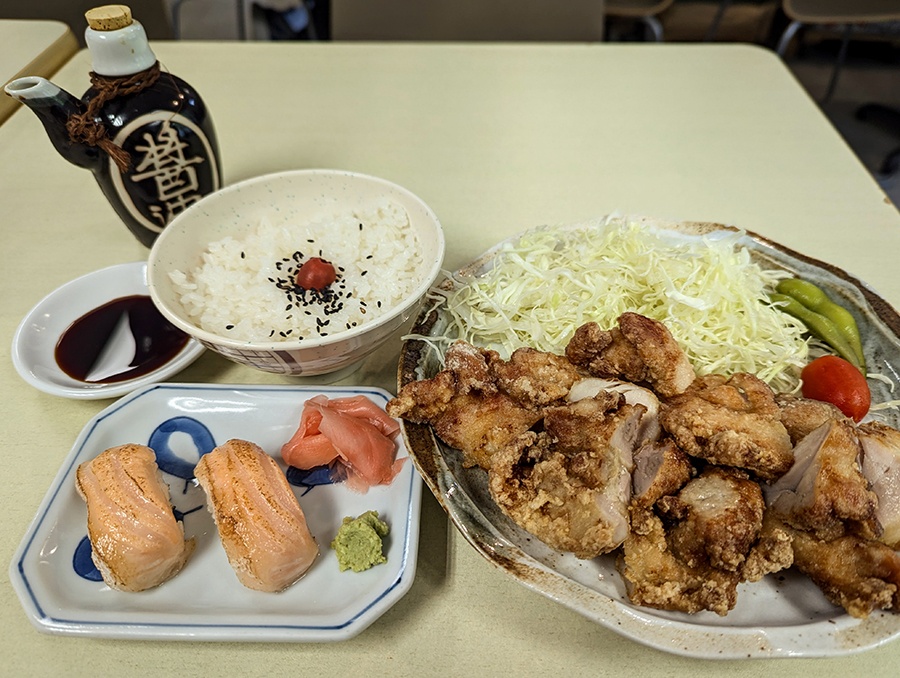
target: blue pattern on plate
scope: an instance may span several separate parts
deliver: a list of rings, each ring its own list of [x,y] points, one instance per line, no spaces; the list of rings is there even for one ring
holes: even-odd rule
[[[209,429],[201,422],[191,417],[179,416],[165,421],[156,428],[151,435],[147,446],[154,450],[159,468],[164,472],[188,481],[194,477],[194,467],[201,456],[211,451],[216,447],[216,443]],[[175,433],[182,433],[187,435],[192,439],[197,451],[197,459],[193,462],[187,462],[170,448],[170,438]]]
[[[72,583],[53,570],[64,564],[71,573],[74,566],[82,585],[95,587],[103,583],[90,580],[90,552],[76,542],[64,551],[75,555],[60,562],[53,554],[54,545],[58,546],[61,526],[84,509],[74,490],[74,473],[79,464],[94,457],[100,450],[118,443],[137,419],[160,410],[162,414],[210,412],[210,421],[217,421],[217,437],[228,438],[230,425],[215,408],[247,412],[250,437],[259,434],[252,423],[269,408],[279,413],[276,438],[291,435],[297,403],[319,393],[340,397],[363,394],[383,405],[391,395],[375,387],[222,386],[218,385],[155,384],[116,401],[89,422],[79,436],[42,503],[36,517],[17,550],[10,569],[11,582],[32,623],[43,632],[84,636],[247,641],[283,640],[314,641],[348,639],[363,630],[407,592],[415,577],[422,482],[409,461],[393,484],[375,493],[388,502],[392,531],[388,570],[372,569],[373,585],[366,584],[366,594],[341,603],[332,618],[303,610],[311,596],[300,588],[277,595],[235,591],[238,596],[251,596],[251,602],[230,604],[230,610],[211,615],[193,601],[175,602],[165,608],[172,613],[163,613],[156,600],[173,595],[166,585],[145,594],[126,594],[133,604],[120,608],[86,602],[82,592],[69,595]],[[199,508],[196,495],[202,491],[187,479],[185,497],[174,496],[172,501],[190,504],[176,519]],[[292,472],[299,486],[308,489],[326,480],[321,468],[306,473]],[[343,581],[335,563],[319,563],[329,581]],[[345,503],[353,493],[323,495],[324,505]],[[364,580],[365,573],[340,585],[338,593]],[[279,607],[286,600],[291,601],[291,614],[284,616]],[[322,559],[334,558],[324,543]],[[401,456],[405,456],[405,445],[399,440]],[[176,417],[167,416],[155,429]],[[348,511],[334,505],[331,511]],[[342,519],[335,513],[336,525]]]
[[[161,471],[186,481],[193,480],[196,461],[192,463],[186,461],[172,449],[169,443],[171,436],[176,433],[183,433],[190,437],[196,448],[197,460],[217,447],[214,437],[207,426],[193,417],[179,416],[168,419],[159,425],[149,437],[148,445],[155,453],[157,464]],[[300,496],[304,496],[316,486],[330,484],[340,481],[329,466],[319,466],[312,469],[304,470],[289,466],[286,473],[287,481],[292,485],[304,488]],[[102,581],[102,575],[92,560],[92,547],[89,537],[85,536],[79,543],[75,550],[72,561],[75,572],[81,577],[90,581]],[[185,511],[172,508],[176,519],[183,522],[184,516],[203,508],[204,503]]]
[[[318,466],[311,469],[305,470],[290,466],[286,470],[286,476],[289,483],[294,486],[304,488],[300,496],[304,496],[316,486],[331,484],[342,481],[336,477],[333,467],[325,466]]]

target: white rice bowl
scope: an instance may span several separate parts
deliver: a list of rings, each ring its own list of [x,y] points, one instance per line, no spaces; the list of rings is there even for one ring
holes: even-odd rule
[[[173,270],[169,274],[187,313],[202,329],[240,341],[261,342],[322,337],[348,330],[384,314],[408,297],[425,273],[418,237],[409,228],[407,212],[396,202],[383,199],[367,210],[355,210],[333,215],[320,215],[307,223],[276,226],[265,217],[256,228],[239,238],[229,236],[211,243],[202,256],[202,264],[190,271]],[[299,291],[292,282],[302,263],[317,256],[336,267],[338,278],[325,293]]]
[[[160,234],[150,252],[147,277],[152,300],[166,318],[207,346],[232,360],[270,372],[308,376],[331,373],[359,362],[398,329],[415,311],[439,273],[444,251],[443,233],[435,215],[420,199],[395,184],[362,174],[325,170],[301,170],[265,176],[235,184],[209,195],[177,216]],[[321,293],[296,287],[295,274],[303,262],[316,256],[333,264],[339,278]]]

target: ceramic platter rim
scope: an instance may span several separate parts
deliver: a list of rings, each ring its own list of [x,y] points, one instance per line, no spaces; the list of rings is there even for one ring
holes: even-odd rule
[[[402,422],[409,452],[427,485],[465,539],[481,555],[523,585],[638,643],[671,653],[695,658],[718,659],[776,657],[818,657],[847,655],[877,647],[900,636],[900,614],[875,612],[866,620],[856,620],[826,601],[819,590],[802,576],[791,571],[767,576],[762,582],[740,585],[737,606],[726,618],[707,612],[694,615],[660,611],[630,604],[610,555],[586,562],[551,550],[503,516],[487,494],[485,475],[481,469],[462,469],[457,452],[436,438],[431,426]],[[739,244],[747,247],[754,259],[769,267],[790,269],[838,292],[852,310],[865,308],[869,325],[885,349],[879,362],[896,377],[900,353],[900,315],[867,285],[841,269],[809,257],[759,235],[718,224],[695,222],[668,222],[630,215],[627,219],[682,236],[707,236],[723,232],[742,233]],[[428,349],[425,343],[411,338],[403,343],[398,370],[399,387],[428,374]],[[522,237],[521,233],[499,243],[456,273],[473,276],[488,270],[501,247]],[[411,331],[412,335],[431,335],[440,321],[440,311],[425,305]],[[783,606],[784,616],[779,618],[782,608],[763,609],[772,602]],[[540,228],[583,228],[586,224]],[[883,358],[885,352],[894,357],[893,363]]]
[[[412,463],[406,463],[391,485],[374,487],[365,494],[354,493],[339,484],[295,488],[321,553],[305,577],[282,593],[266,593],[243,588],[229,566],[205,503],[202,490],[178,475],[165,474],[176,510],[183,509],[186,536],[196,536],[198,544],[181,573],[153,590],[137,593],[120,592],[78,574],[73,553],[86,542],[86,507],[75,491],[74,476],[77,465],[112,445],[130,442],[148,443],[146,432],[175,417],[191,417],[202,423],[218,444],[232,437],[246,437],[273,455],[296,429],[303,401],[320,393],[334,398],[364,394],[382,407],[392,395],[380,388],[363,386],[222,385],[165,383],[149,385],[111,404],[85,425],[60,469],[16,551],[9,569],[10,580],[30,621],[39,631],[52,634],[153,640],[319,642],[348,640],[366,629],[407,593],[416,575],[422,482]],[[385,545],[388,562],[361,573],[341,572],[330,543],[344,515],[357,515],[370,508],[377,510],[392,528]],[[398,436],[398,458],[408,456],[402,436]],[[183,437],[177,441],[181,457],[186,456]]]
[[[117,298],[140,294],[150,296],[147,284],[147,261],[140,261],[114,265],[84,274],[58,287],[35,304],[18,325],[13,338],[11,356],[16,371],[23,380],[38,390],[52,395],[74,399],[89,400],[119,397],[148,384],[162,381],[176,374],[194,362],[206,349],[192,336],[178,354],[159,368],[141,376],[121,382],[101,383],[79,382],[65,374],[54,361],[53,348],[63,331],[73,322],[86,313]],[[89,295],[90,303],[84,303],[86,290],[92,290]]]

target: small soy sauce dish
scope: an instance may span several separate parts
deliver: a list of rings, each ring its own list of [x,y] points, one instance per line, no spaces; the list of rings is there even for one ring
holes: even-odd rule
[[[48,394],[75,399],[99,399],[120,397],[145,385],[162,381],[178,373],[196,360],[205,349],[201,344],[170,324],[156,309],[148,294],[146,261],[115,265],[87,274],[65,284],[42,299],[23,319],[15,332],[11,353],[14,366],[22,379],[32,386]]]

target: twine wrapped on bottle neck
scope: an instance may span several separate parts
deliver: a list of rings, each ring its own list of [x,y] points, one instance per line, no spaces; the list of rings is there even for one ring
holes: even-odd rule
[[[74,143],[99,147],[111,158],[121,172],[127,171],[131,163],[130,154],[110,139],[106,128],[98,119],[101,111],[108,102],[117,98],[137,93],[152,86],[160,76],[159,61],[146,70],[127,77],[109,77],[100,75],[94,72],[90,73],[92,87],[98,94],[90,100],[84,112],[71,115],[65,124],[70,140]]]

